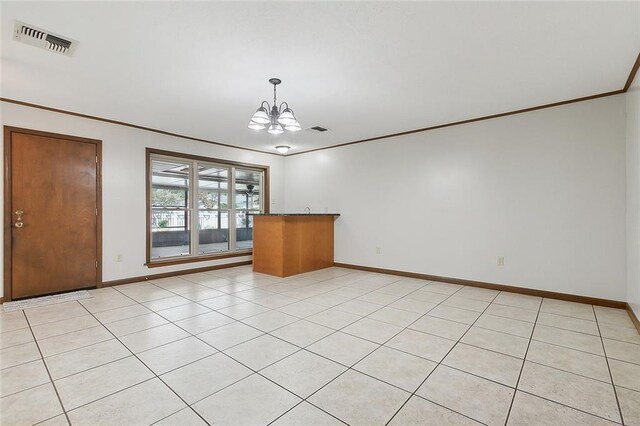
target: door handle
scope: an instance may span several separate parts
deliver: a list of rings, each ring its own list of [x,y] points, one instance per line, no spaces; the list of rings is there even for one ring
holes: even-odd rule
[[[21,228],[25,225],[24,224],[22,221],[22,216],[24,213],[24,211],[20,210],[16,210],[15,213],[16,217],[17,216],[15,225],[13,225],[17,228]]]

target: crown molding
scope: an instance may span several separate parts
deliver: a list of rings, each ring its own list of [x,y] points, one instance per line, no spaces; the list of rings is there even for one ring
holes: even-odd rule
[[[33,108],[74,116],[137,129],[199,142],[207,143],[219,146],[283,157],[287,157],[363,143],[402,136],[482,121],[549,108],[626,93],[630,87],[640,67],[640,53],[639,53],[623,87],[617,90],[537,106],[453,122],[400,132],[368,138],[312,149],[291,153],[285,155],[277,153],[218,142],[211,140],[184,135],[125,122],[46,106],[8,98],[0,97],[0,101]]]
[[[293,156],[298,155],[357,144],[379,140],[413,134],[449,127],[508,116],[518,114],[549,108],[611,96],[622,94],[628,91],[640,66],[640,53],[639,53],[632,68],[623,88],[616,90],[557,102],[506,112],[500,113],[469,119],[412,130],[395,133],[374,137],[317,148],[288,154],[287,156]]]
[[[230,148],[243,150],[277,156],[283,156],[282,154],[261,150],[235,145],[228,144],[214,141],[166,131],[143,126],[121,121],[90,115],[51,107],[27,102],[3,97],[0,97],[0,101],[17,105],[59,113],[83,118],[98,121],[132,128],[136,129],[189,140]]]

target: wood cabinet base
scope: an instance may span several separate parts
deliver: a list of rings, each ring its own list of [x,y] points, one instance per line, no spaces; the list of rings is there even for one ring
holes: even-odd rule
[[[254,219],[253,242],[253,270],[257,272],[284,277],[325,268],[332,266],[334,261],[334,215],[284,216],[255,215]]]

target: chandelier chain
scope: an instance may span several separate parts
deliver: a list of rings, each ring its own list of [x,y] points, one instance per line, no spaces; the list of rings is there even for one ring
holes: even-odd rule
[[[273,104],[275,107],[276,103],[276,89],[277,85],[275,84],[273,85],[274,89],[273,87],[274,95],[274,102]]]

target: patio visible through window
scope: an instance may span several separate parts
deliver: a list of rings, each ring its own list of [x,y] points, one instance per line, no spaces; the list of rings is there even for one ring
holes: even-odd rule
[[[263,212],[265,203],[264,196],[265,169],[261,169],[224,163],[217,160],[191,159],[150,153],[150,225],[150,261],[205,256],[251,250],[253,240],[253,218],[251,214]]]

